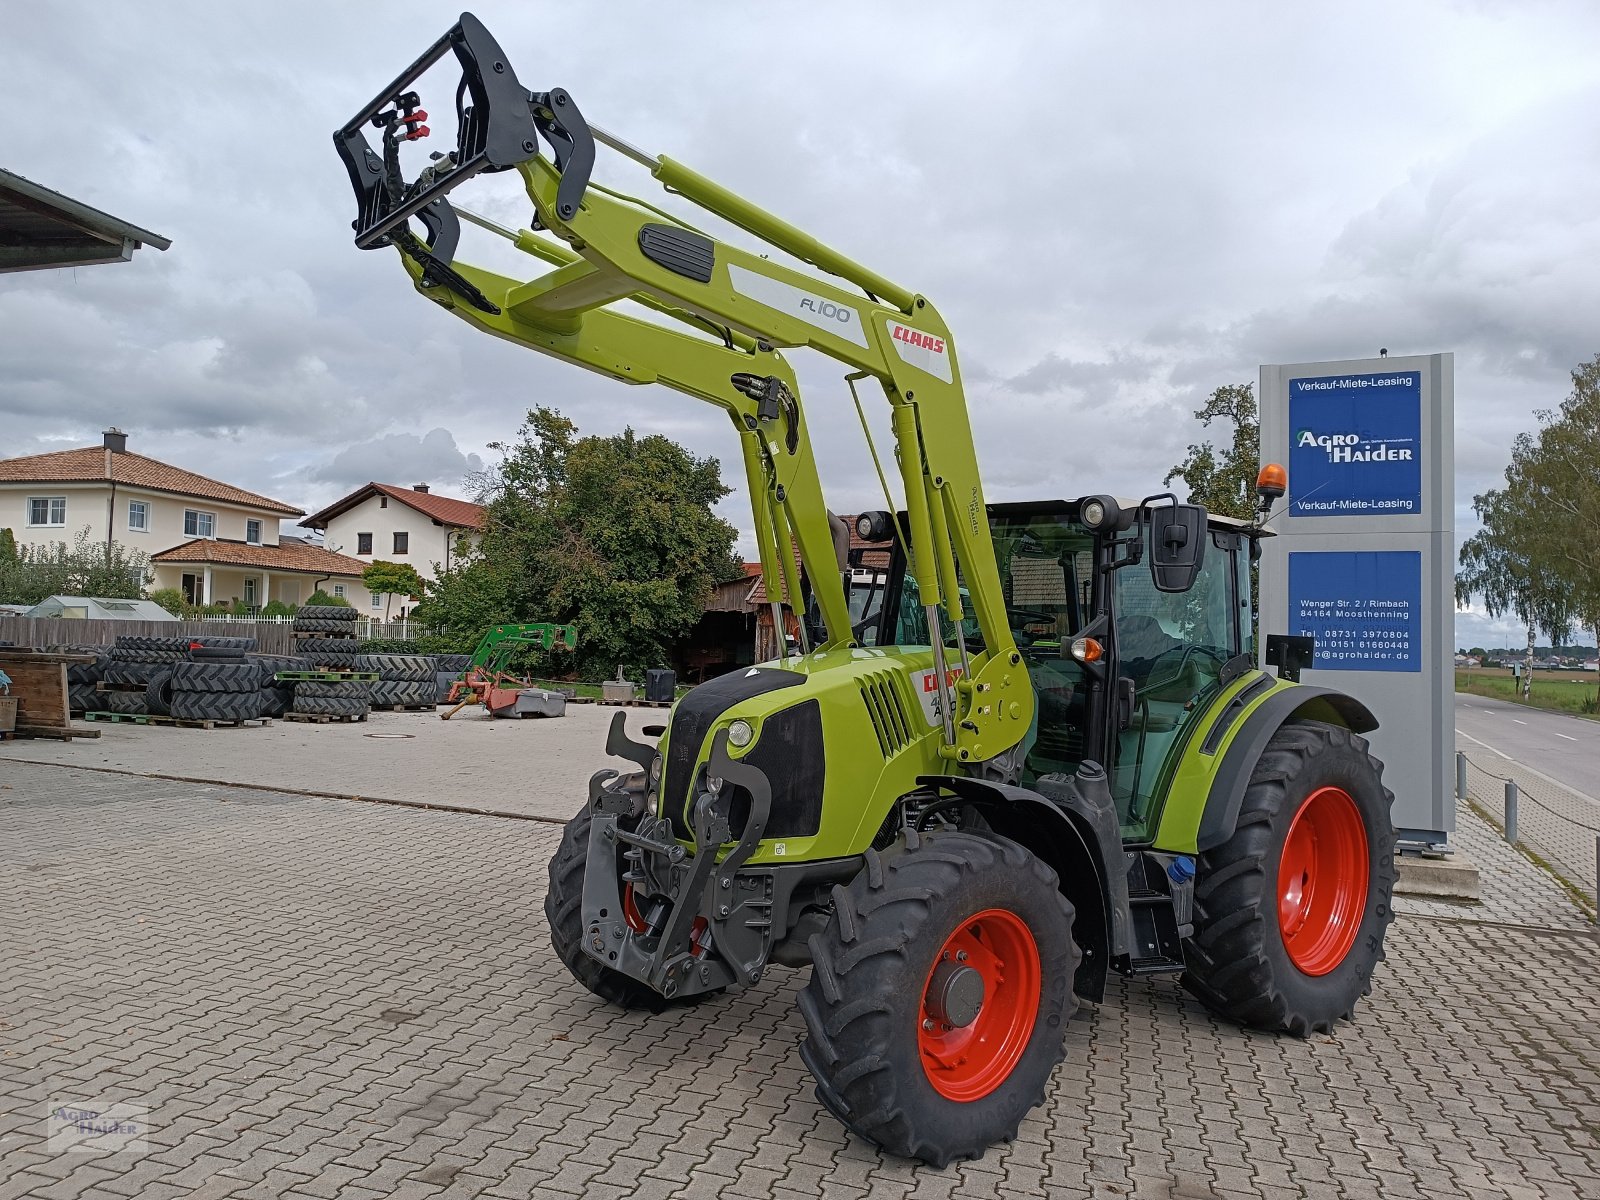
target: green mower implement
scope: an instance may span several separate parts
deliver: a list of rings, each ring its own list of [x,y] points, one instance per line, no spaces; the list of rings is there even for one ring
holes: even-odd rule
[[[481,330],[631,385],[661,383],[726,411],[742,456],[765,585],[779,631],[792,607],[801,633],[793,654],[701,684],[678,700],[657,745],[630,739],[618,713],[605,748],[632,768],[597,772],[550,865],[546,913],[558,956],[589,992],[618,1007],[657,1011],[750,986],[774,966],[811,970],[799,1000],[807,1031],[801,1052],[822,1103],[852,1130],[889,1151],[943,1165],[1008,1139],[1043,1097],[1076,1007],[1103,1000],[1109,975],[1175,974],[1210,1009],[1244,1025],[1306,1037],[1352,1015],[1382,957],[1394,876],[1390,796],[1362,737],[1376,721],[1354,698],[1296,682],[1303,642],[1256,646],[1248,569],[1262,530],[1162,496],[986,503],[954,343],[934,305],[672,159],[644,151],[587,120],[565,90],[527,91],[482,23],[467,15],[333,137],[357,196],[356,245],[394,248],[419,293]],[[856,533],[886,549],[887,566],[853,563],[848,526],[826,509],[799,387],[784,352],[802,347],[840,362],[851,392],[882,392],[895,442],[884,510],[859,516]],[[745,231],[761,249],[746,251],[590,178],[601,148],[634,162],[674,195]],[[509,229],[452,205],[452,191],[484,171],[516,171],[533,210],[526,229]],[[528,280],[473,267],[456,256],[462,216],[551,268]],[[444,59],[460,71],[436,94],[457,116],[456,141],[407,174],[426,116],[417,82]],[[1267,472],[1262,503],[1283,491]]]

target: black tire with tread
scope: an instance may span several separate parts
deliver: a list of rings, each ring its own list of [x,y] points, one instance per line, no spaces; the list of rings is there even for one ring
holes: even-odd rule
[[[270,718],[281,717],[293,707],[293,688],[289,686],[268,686],[261,689],[258,693],[260,716]]]
[[[297,616],[292,623],[292,632],[319,632],[342,633],[346,632],[352,628],[349,623],[341,620],[329,619],[319,616],[311,617]]]
[[[120,635],[115,638],[114,649],[119,650],[185,652],[189,649],[189,639],[181,637],[157,637],[137,635]]]
[[[153,649],[121,646],[111,649],[108,661],[141,664],[158,664],[165,665],[184,660],[189,652],[186,647],[181,649]]]
[[[544,908],[554,950],[576,980],[595,996],[619,1008],[659,1013],[675,1007],[692,1005],[722,994],[721,989],[668,999],[641,982],[600,964],[583,951],[580,941],[583,935],[581,903],[590,836],[591,814],[587,806],[564,826],[563,836],[548,866],[548,886]]]
[[[170,715],[173,692],[172,672],[167,669],[152,678],[145,689],[145,703],[147,712],[156,715]]]
[[[371,703],[375,705],[431,705],[436,703],[435,695],[436,687],[432,680],[419,682],[382,680],[371,684]]]
[[[169,673],[176,664],[159,662],[129,662],[118,659],[112,659],[107,664],[102,676],[103,682],[115,685],[145,687],[156,677]]]
[[[388,654],[363,654],[358,657],[355,667],[359,671],[377,673],[385,682],[425,682],[431,680],[434,672],[433,660],[428,656]]]
[[[221,647],[198,647],[189,651],[186,657],[189,661],[206,662],[220,662],[241,663],[246,661],[246,652],[238,649]]]
[[[254,651],[258,648],[258,639],[251,637],[208,635],[197,635],[189,639],[189,650],[200,648],[215,650],[229,650],[243,653]]]
[[[1371,973],[1384,957],[1383,938],[1393,917],[1392,894],[1397,875],[1391,809],[1393,795],[1382,785],[1382,764],[1370,755],[1366,740],[1342,726],[1313,721],[1287,723],[1273,736],[1251,776],[1232,838],[1199,856],[1195,889],[1195,934],[1188,944],[1184,986],[1214,1012],[1241,1025],[1303,1037],[1331,1032],[1338,1019],[1351,1019],[1356,1003],[1371,991]],[[1353,799],[1366,827],[1369,856],[1369,891],[1361,926],[1344,962],[1323,976],[1307,976],[1294,965],[1284,948],[1278,920],[1277,866],[1290,825],[1304,800],[1315,790],[1330,785],[1343,788]]]
[[[357,717],[365,715],[369,710],[368,702],[363,698],[334,697],[313,695],[305,696],[301,694],[301,689],[297,686],[291,711],[309,715],[320,715]]]
[[[310,698],[352,700],[360,701],[363,705],[370,704],[373,685],[370,681],[345,680],[337,681],[326,681],[306,680],[295,683],[296,700]]]
[[[184,661],[172,665],[172,684],[175,693],[255,694],[260,688],[262,680],[261,669],[257,664],[241,660],[220,662],[208,661]]]
[[[147,711],[144,691],[113,691],[97,693],[99,703],[94,711],[132,715],[145,715]]]
[[[798,1001],[808,1031],[800,1054],[817,1081],[817,1099],[854,1132],[891,1153],[945,1167],[951,1160],[980,1157],[993,1143],[1011,1140],[1028,1111],[1043,1103],[1048,1079],[1065,1054],[1064,1034],[1077,1002],[1071,987],[1081,956],[1072,936],[1073,912],[1051,867],[1012,840],[968,832],[912,833],[886,852],[867,851],[864,869],[848,884],[833,888],[834,912],[823,932],[810,938],[813,972]],[[930,1083],[921,1060],[918,1035],[925,985],[940,948],[965,919],[988,908],[1003,908],[1024,919],[1038,944],[1043,988],[1033,1035],[1010,1076],[988,1095],[967,1103],[946,1099]]]
[[[215,720],[226,721],[258,719],[261,715],[259,690],[253,689],[248,692],[196,692],[174,691],[171,702],[171,717],[183,720]]]
[[[270,681],[278,672],[307,671],[314,669],[309,660],[300,656],[248,653],[245,661],[253,662],[261,669],[264,686],[270,686]]]

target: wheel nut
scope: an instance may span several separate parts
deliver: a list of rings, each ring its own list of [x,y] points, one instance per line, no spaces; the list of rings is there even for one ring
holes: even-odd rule
[[[966,962],[969,956],[967,952],[963,950],[956,952],[956,960],[960,962]]]
[[[605,949],[605,942],[602,937],[597,936],[592,939],[591,944],[596,953],[603,953]]]
[[[937,1024],[931,1019],[924,1019],[922,1022],[922,1029],[926,1032],[933,1032]]]

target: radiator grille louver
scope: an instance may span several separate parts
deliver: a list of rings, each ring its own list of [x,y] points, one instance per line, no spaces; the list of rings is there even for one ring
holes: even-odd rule
[[[863,702],[871,720],[885,758],[892,756],[909,745],[913,738],[913,728],[908,718],[895,675],[887,672],[876,672],[863,677],[860,685]]]

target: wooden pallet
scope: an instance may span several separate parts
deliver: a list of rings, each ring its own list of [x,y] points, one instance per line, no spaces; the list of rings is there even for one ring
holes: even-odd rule
[[[90,711],[83,714],[81,719],[92,722],[129,723],[143,725],[159,725],[210,730],[219,727],[236,727],[271,726],[273,718],[236,719],[183,719],[154,714],[134,714]]]
[[[370,711],[377,712],[429,712],[436,711],[438,706],[435,702],[425,704],[396,704],[392,705],[376,704],[370,704]]]
[[[323,724],[332,723],[355,723],[367,721],[367,715],[352,716],[323,714],[311,714],[292,712],[285,712],[282,719],[293,722]]]
[[[276,673],[273,678],[278,682],[340,682],[345,681],[368,682],[377,682],[380,678],[379,673],[337,669],[312,671],[285,671]]]
[[[654,708],[670,708],[673,702],[669,701],[655,701],[636,699],[625,701],[600,701],[600,703],[616,706]]]
[[[42,726],[31,726],[19,724],[13,736],[20,739],[35,739],[44,738],[64,741],[79,738],[98,739],[101,735],[101,730],[87,730],[68,727]]]

